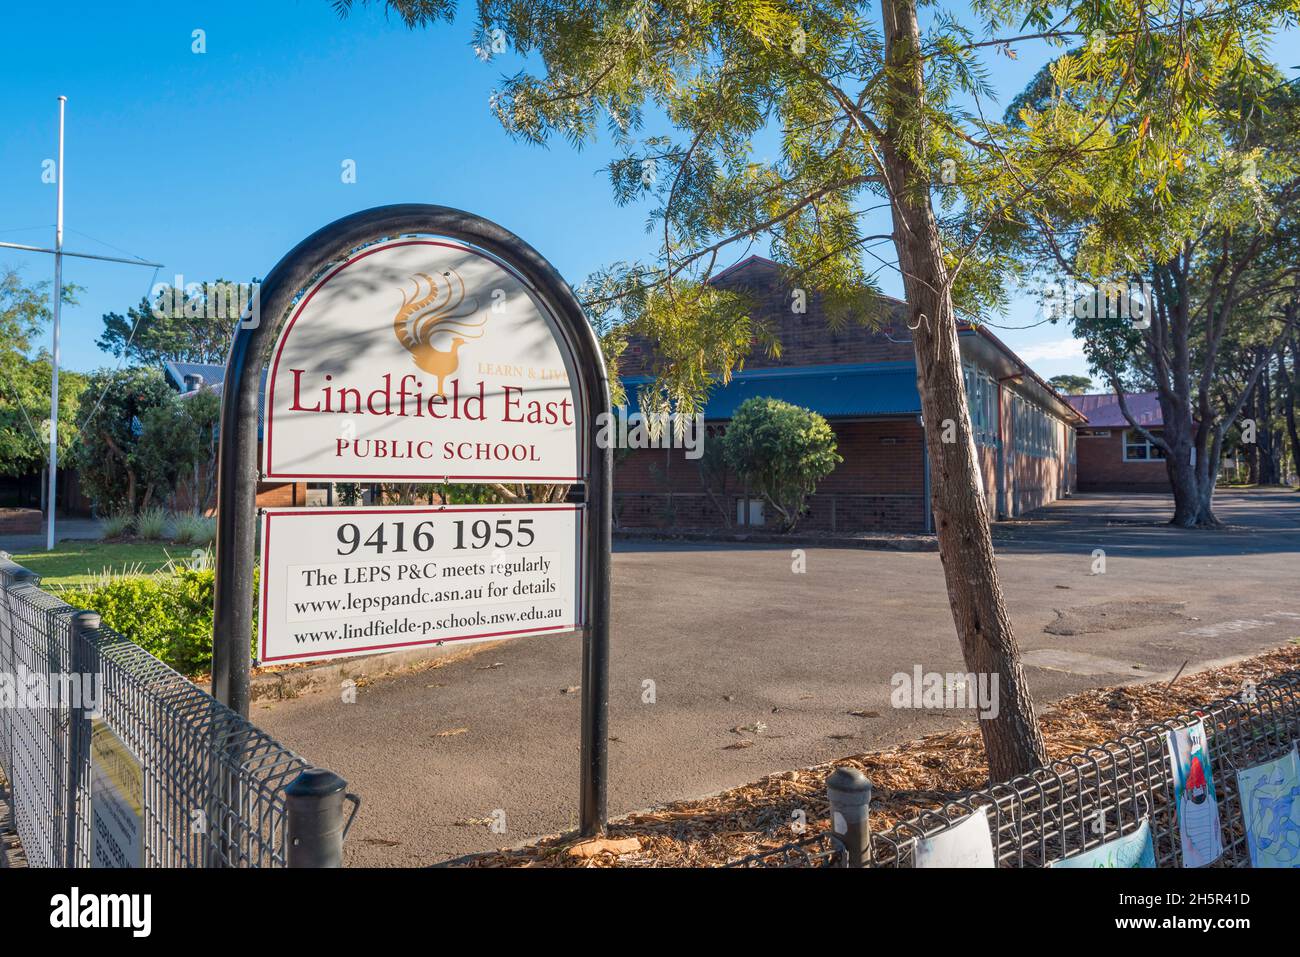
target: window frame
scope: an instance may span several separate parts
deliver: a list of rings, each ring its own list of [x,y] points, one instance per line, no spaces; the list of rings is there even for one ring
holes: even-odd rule
[[[1164,450],[1150,442],[1133,428],[1126,428],[1122,435],[1122,462],[1127,463],[1140,463],[1165,462]],[[1130,447],[1143,447],[1146,453],[1146,457],[1130,457],[1129,452]],[[1161,433],[1162,429],[1149,429],[1152,434]],[[1132,441],[1131,436],[1136,437],[1136,441]]]

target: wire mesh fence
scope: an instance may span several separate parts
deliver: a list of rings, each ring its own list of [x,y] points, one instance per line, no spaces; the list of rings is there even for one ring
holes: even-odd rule
[[[1285,755],[1300,737],[1300,673],[1291,672],[1250,687],[1237,697],[1217,700],[1194,712],[1185,713],[1051,763],[1029,775],[954,798],[938,810],[922,814],[887,831],[872,835],[872,862],[877,867],[912,867],[918,840],[938,834],[966,816],[986,808],[998,866],[1039,867],[1082,853],[1138,829],[1144,820],[1149,821],[1157,867],[1182,867],[1174,789],[1174,772],[1168,755],[1167,734],[1203,721],[1222,830],[1223,855],[1212,865],[1218,867],[1251,867],[1236,772]]]
[[[106,727],[139,762],[142,806],[138,865],[152,867],[277,867],[286,866],[286,788],[309,765],[136,644],[40,589],[37,576],[0,556],[0,673],[10,676],[16,699],[0,709],[0,764],[9,780],[15,829],[31,866],[64,867],[91,866],[96,843],[92,805],[92,728]],[[86,710],[86,696],[75,693],[98,681],[94,715]]]
[[[847,867],[855,857],[868,867],[915,867],[917,844],[949,829],[973,814],[987,812],[995,860],[1001,867],[1043,867],[1077,856],[1149,824],[1156,867],[1183,867],[1174,778],[1167,742],[1169,732],[1203,722],[1219,815],[1223,853],[1213,867],[1242,868],[1251,866],[1237,772],[1286,755],[1300,740],[1300,672],[1289,672],[1245,689],[1239,696],[1223,699],[1050,763],[1027,776],[955,795],[936,810],[927,811],[877,834],[851,825],[841,829],[848,808],[837,804],[835,788],[829,788],[832,829],[730,862],[728,867]]]

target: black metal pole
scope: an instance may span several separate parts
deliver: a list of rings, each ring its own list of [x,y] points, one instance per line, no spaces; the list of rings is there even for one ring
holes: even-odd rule
[[[611,606],[611,567],[613,502],[612,489],[613,449],[596,447],[594,425],[589,425],[591,433],[591,459],[586,494],[590,539],[587,556],[586,579],[589,583],[582,654],[581,763],[580,824],[582,837],[594,837],[604,832],[607,820],[609,637]]]
[[[255,314],[240,325],[232,342],[223,389],[220,437],[213,663],[213,696],[244,716],[248,714],[256,527],[256,488],[259,477],[258,411],[262,372],[297,295],[329,264],[340,260],[359,246],[390,237],[425,234],[448,237],[470,244],[502,260],[521,276],[555,316],[578,377],[578,400],[584,409],[582,447],[587,452],[585,494],[588,538],[584,580],[587,584],[582,663],[582,725],[580,817],[582,834],[598,834],[605,826],[607,798],[610,557],[612,534],[612,450],[596,447],[597,425],[612,410],[607,370],[597,338],[571,289],[551,264],[523,240],[496,224],[462,210],[426,204],[405,204],[372,208],[337,220],[303,240],[276,265],[261,284]]]

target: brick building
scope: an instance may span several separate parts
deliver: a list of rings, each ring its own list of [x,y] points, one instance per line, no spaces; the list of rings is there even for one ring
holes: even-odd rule
[[[1067,396],[1070,405],[1087,417],[1087,425],[1078,429],[1078,486],[1081,491],[1113,491],[1168,492],[1171,487],[1163,451],[1147,442],[1130,424],[1113,393]],[[1157,392],[1126,394],[1126,403],[1137,422],[1150,432],[1157,434],[1163,429],[1162,411]]]
[[[740,403],[753,396],[775,397],[822,413],[834,430],[843,462],[820,484],[800,525],[802,529],[837,531],[929,531],[933,525],[928,504],[929,474],[913,350],[901,302],[885,300],[875,329],[855,324],[829,329],[816,295],[808,297],[806,313],[795,313],[779,265],[762,257],[750,257],[713,278],[718,287],[743,289],[758,299],[757,315],[770,323],[783,347],[777,359],[755,349],[729,383],[713,388],[704,415],[711,432],[722,429]],[[1001,517],[1019,515],[1066,495],[1075,488],[1074,431],[1087,420],[986,328],[962,327],[959,339],[989,514]],[[688,460],[683,449],[641,449],[620,454],[615,471],[616,515],[623,527],[713,527],[764,523],[763,510],[730,475],[725,486],[705,487],[697,461]],[[621,370],[632,404],[638,387],[652,380],[654,353],[650,343],[633,341],[625,354]]]

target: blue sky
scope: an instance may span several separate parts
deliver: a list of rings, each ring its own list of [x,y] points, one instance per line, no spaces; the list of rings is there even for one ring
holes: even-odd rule
[[[500,74],[516,67],[517,59],[485,64],[473,55],[470,21],[412,33],[376,9],[360,9],[341,22],[327,0],[128,3],[21,4],[6,11],[0,39],[0,74],[6,102],[0,130],[0,241],[52,246],[56,189],[41,182],[41,161],[55,155],[58,94],[68,95],[65,200],[66,249],[112,255],[120,251],[166,264],[159,281],[181,273],[187,281],[262,276],[300,239],[326,223],[358,209],[394,202],[429,202],[461,207],[496,220],[540,249],[575,286],[602,264],[650,255],[656,243],[644,230],[649,206],[615,207],[602,167],[612,154],[604,143],[578,151],[559,141],[546,150],[509,140],[489,113],[488,100]],[[65,280],[86,287],[79,305],[64,311],[64,363],[79,371],[117,362],[95,347],[104,311],[123,312],[149,290],[153,269],[65,259]],[[1066,329],[1051,325],[1022,331],[996,330],[1044,375],[1087,370]],[[1015,61],[997,56],[993,81],[1008,100],[1043,62],[1030,51]],[[51,277],[51,257],[0,249],[0,266],[17,266],[29,281]],[[996,323],[1021,326],[1037,319],[1037,305],[1022,301]],[[356,162],[357,182],[341,182],[341,163]],[[191,52],[195,29],[205,30],[206,53]],[[899,293],[896,277],[880,276],[886,292]]]

